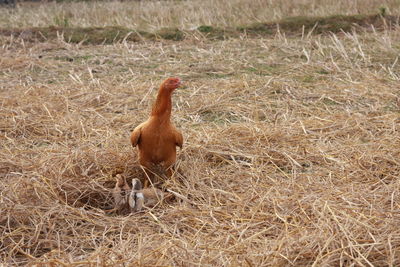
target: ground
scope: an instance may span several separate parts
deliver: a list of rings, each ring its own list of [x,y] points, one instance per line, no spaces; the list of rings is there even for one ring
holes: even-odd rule
[[[206,25],[199,31],[181,27],[184,36],[177,41],[162,37],[137,40],[118,39],[111,42],[70,42],[60,34],[49,38],[31,38],[20,31],[28,27],[31,18],[23,19],[24,5],[18,10],[7,20],[1,21],[0,50],[0,256],[4,265],[43,264],[47,265],[164,266],[400,266],[400,186],[399,81],[400,32],[392,9],[388,21],[382,15],[382,7],[371,0],[350,8],[380,12],[379,26],[361,25],[338,31],[299,27],[285,31],[274,28],[272,32],[251,32],[229,28],[229,35],[209,36]],[[116,173],[122,173],[130,179],[144,175],[137,162],[136,150],[129,145],[130,131],[148,117],[159,84],[168,76],[180,76],[185,85],[174,92],[172,120],[184,134],[184,147],[178,154],[178,173],[165,185],[178,196],[149,210],[124,216],[106,212],[112,201],[110,195]],[[212,17],[209,24],[197,18],[196,26],[213,24],[221,30],[234,19],[220,20]],[[78,24],[70,27],[103,26],[88,20],[88,25]],[[326,15],[316,8],[309,12],[322,18]],[[159,1],[141,7],[148,13]],[[250,19],[241,17],[239,21],[249,29]],[[83,3],[59,3],[72,9]],[[38,19],[39,27],[47,27],[43,16]],[[124,20],[119,26],[129,28],[133,25]],[[286,15],[308,15],[292,11]],[[20,18],[20,25],[12,24],[15,18]],[[166,26],[180,26],[175,20]],[[9,32],[19,26],[18,35]],[[115,2],[116,7],[130,4]],[[58,9],[57,3],[51,3],[51,8]],[[179,1],[190,6],[190,1]],[[156,25],[155,32],[162,29]]]

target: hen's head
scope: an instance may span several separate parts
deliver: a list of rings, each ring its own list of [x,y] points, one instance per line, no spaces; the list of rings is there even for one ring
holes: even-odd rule
[[[173,78],[169,78],[165,80],[162,84],[162,86],[164,89],[172,91],[181,86],[181,82],[180,78],[176,77]]]

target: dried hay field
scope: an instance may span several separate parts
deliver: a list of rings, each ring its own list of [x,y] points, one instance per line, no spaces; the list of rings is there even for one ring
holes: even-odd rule
[[[7,34],[0,35],[0,265],[78,266],[400,266],[400,88],[400,27],[381,18],[381,27],[365,26],[346,31],[316,33],[309,29],[286,33],[278,29],[272,34],[248,35],[244,31],[228,38],[209,38],[198,31],[186,32],[184,40],[145,39],[134,42],[124,39],[109,43],[87,44],[67,42],[61,32],[54,38],[38,41]],[[260,7],[271,1],[254,1],[253,7],[248,1],[208,0],[202,5],[216,5],[215,9],[205,8],[196,18],[184,13],[182,20],[170,20],[163,9],[181,3],[191,14],[199,1],[174,1],[48,3],[22,4],[14,10],[0,8],[2,29],[51,26],[52,20],[46,21],[60,9],[76,15],[76,24],[69,22],[71,27],[100,27],[99,16],[109,25],[135,28],[145,21],[147,30],[167,26],[188,30],[203,25],[232,26],[236,19],[242,24],[299,15],[329,16],[334,14],[377,13],[382,1],[300,1],[297,5],[285,0],[276,1],[269,14],[261,14]],[[112,202],[110,193],[116,173],[122,173],[130,179],[144,176],[129,141],[130,130],[148,117],[159,83],[168,76],[180,76],[186,85],[173,95],[173,121],[184,134],[184,147],[178,154],[178,171],[165,185],[177,197],[144,212],[121,216],[106,211]],[[125,19],[128,5],[139,5],[145,15],[136,22]],[[387,1],[385,11],[394,17],[399,14],[394,1]],[[26,15],[28,10],[38,11],[35,26]],[[109,22],[115,12],[121,21]],[[75,13],[86,8],[88,14]],[[240,10],[247,10],[245,18]],[[330,8],[335,2],[337,9]]]

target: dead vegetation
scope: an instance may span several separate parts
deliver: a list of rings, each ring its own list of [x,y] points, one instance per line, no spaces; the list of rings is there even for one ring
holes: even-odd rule
[[[122,41],[109,45],[85,45],[68,43],[61,38],[29,43],[18,37],[0,36],[0,89],[0,257],[4,265],[73,265],[232,266],[351,266],[395,266],[400,264],[400,210],[399,201],[400,149],[399,118],[400,106],[398,61],[400,34],[397,26],[376,31],[341,32],[322,35],[304,34],[289,37],[279,32],[269,37],[250,38],[245,34],[233,39],[217,40],[202,38],[179,41]],[[130,179],[143,175],[129,142],[130,131],[147,117],[159,82],[171,75],[180,76],[187,84],[174,94],[174,121],[184,134],[185,142],[178,161],[180,171],[166,186],[179,197],[145,212],[122,216],[108,213],[115,173],[123,173]]]
[[[23,40],[26,42],[45,42],[56,39],[60,39],[68,43],[91,44],[110,44],[118,42],[137,42],[149,40],[168,40],[181,41],[185,39],[194,39],[205,38],[215,40],[221,40],[229,38],[237,38],[244,34],[248,37],[262,37],[274,35],[278,33],[283,34],[300,36],[306,34],[325,34],[343,32],[362,31],[366,30],[373,31],[380,31],[398,26],[399,18],[395,16],[378,14],[376,15],[335,15],[327,17],[312,17],[302,16],[286,18],[275,22],[255,23],[240,26],[221,28],[208,25],[202,25],[195,29],[186,31],[175,28],[168,28],[164,27],[157,31],[153,32],[140,31],[119,26],[95,27],[57,27],[53,26],[47,27],[38,27],[6,29],[0,29],[0,35],[9,36]]]
[[[154,33],[162,28],[175,28],[185,31],[195,29],[202,25],[208,25],[219,28],[223,28],[242,25],[248,25],[257,22],[263,22],[278,21],[290,17],[325,17],[337,15],[367,15],[379,13],[383,15],[399,15],[400,7],[397,0],[365,0],[361,3],[357,0],[305,0],[301,1],[283,0],[274,1],[268,0],[255,0],[250,2],[246,0],[169,0],[155,1],[151,0],[133,1],[61,1],[49,1],[43,4],[35,2],[19,2],[16,9],[0,9],[0,28],[20,28],[53,26],[57,27],[88,28],[95,27],[116,26]]]

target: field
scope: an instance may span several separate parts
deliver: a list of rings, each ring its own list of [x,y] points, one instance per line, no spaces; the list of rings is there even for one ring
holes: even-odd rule
[[[301,1],[189,0],[182,1],[71,2],[22,3],[15,9],[0,6],[0,266],[378,266],[400,266],[400,260],[400,61],[399,1],[305,0]],[[117,172],[130,178],[144,178],[135,153],[129,142],[130,131],[148,117],[159,84],[169,76],[180,76],[185,83],[173,96],[173,122],[184,134],[184,147],[178,152],[177,173],[164,184],[176,197],[142,213],[119,215],[106,211],[112,203],[110,194]]]

